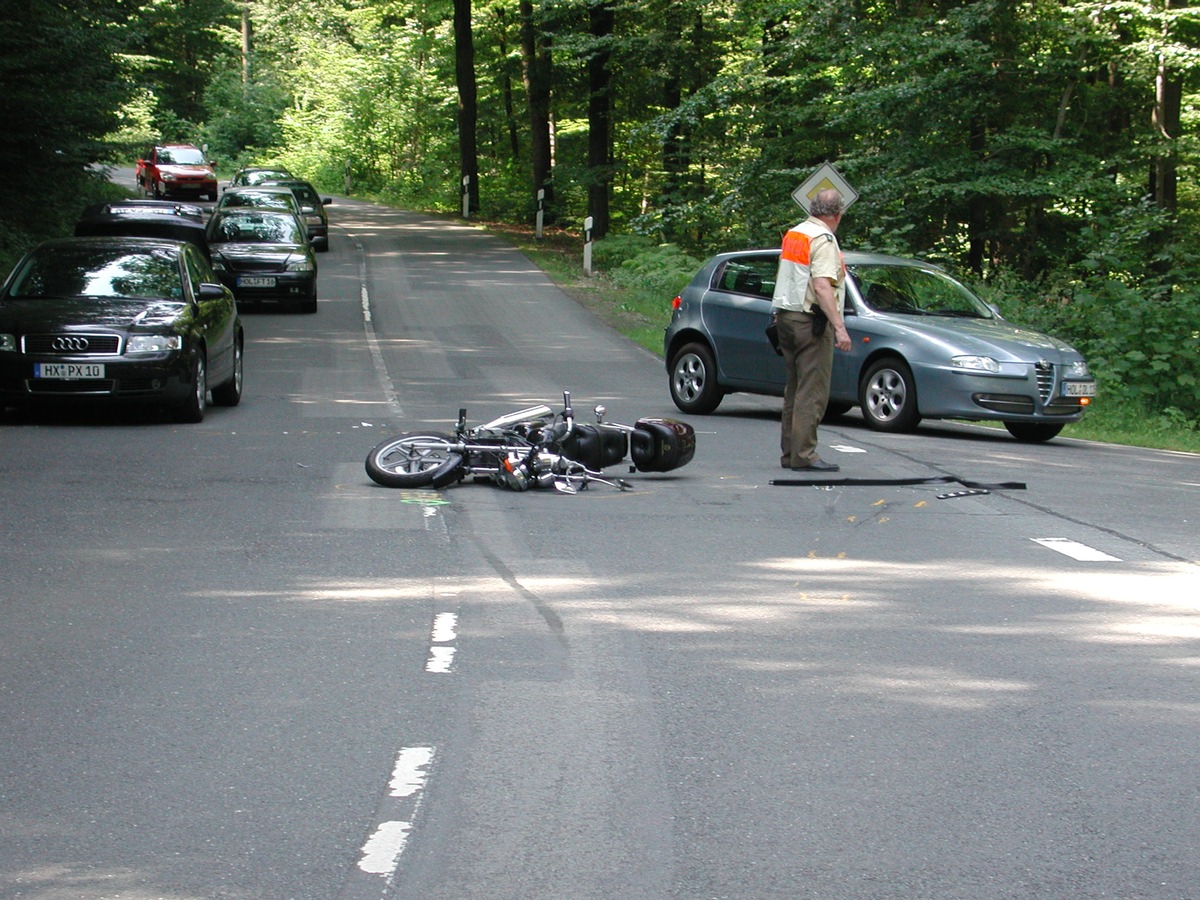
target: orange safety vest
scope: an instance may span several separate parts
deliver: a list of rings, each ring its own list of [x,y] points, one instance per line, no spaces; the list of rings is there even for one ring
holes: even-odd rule
[[[811,245],[813,240],[822,236],[831,241],[836,240],[831,230],[821,222],[809,219],[802,222],[787,232],[783,240],[773,299],[773,308],[809,312],[816,303],[815,295],[810,296],[809,289],[811,278]],[[840,301],[844,282],[843,277],[837,286]],[[842,264],[842,275],[845,271],[844,260]]]

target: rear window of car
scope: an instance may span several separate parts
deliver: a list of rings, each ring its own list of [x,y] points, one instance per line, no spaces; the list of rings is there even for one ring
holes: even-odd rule
[[[184,296],[177,251],[166,248],[135,250],[124,248],[56,247],[42,250],[27,260],[13,280],[9,293],[11,299],[93,298],[97,299],[154,298],[182,300]]]

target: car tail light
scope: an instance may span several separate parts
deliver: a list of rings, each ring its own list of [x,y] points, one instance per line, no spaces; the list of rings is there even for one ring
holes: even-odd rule
[[[680,295],[674,297],[671,303],[672,310],[678,310],[682,305],[682,299]]]

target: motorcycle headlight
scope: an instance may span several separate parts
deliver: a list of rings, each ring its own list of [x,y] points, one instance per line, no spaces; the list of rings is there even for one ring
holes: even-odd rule
[[[1000,365],[996,360],[989,357],[965,355],[952,358],[951,363],[953,367],[968,370],[991,373],[999,373]]]
[[[131,335],[126,346],[126,353],[143,353],[173,351],[179,351],[182,347],[182,337],[177,335],[166,335],[144,334],[142,335]]]

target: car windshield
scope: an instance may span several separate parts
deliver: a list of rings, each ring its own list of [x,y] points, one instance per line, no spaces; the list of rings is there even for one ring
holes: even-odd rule
[[[167,248],[133,249],[126,247],[49,247],[37,252],[27,260],[14,277],[8,295],[10,299],[90,298],[103,300],[137,298],[183,300],[184,294],[177,252]]]
[[[294,216],[262,214],[253,215],[237,214],[238,215],[221,216],[214,224],[209,237],[210,242],[238,242],[299,244],[304,242],[299,223]]]
[[[964,286],[944,273],[912,266],[862,264],[851,267],[851,272],[857,284],[860,296],[870,309],[880,312],[922,316],[942,316],[972,318],[994,318],[991,310]]]
[[[202,151],[192,148],[173,148],[160,150],[158,154],[158,162],[165,164],[198,165],[203,165],[205,161]]]
[[[262,190],[240,189],[226,193],[222,198],[221,205],[232,207],[257,207],[293,210],[292,197],[288,194]]]
[[[282,170],[259,170],[246,173],[242,176],[245,184],[254,185],[269,181],[287,177],[290,174]]]

